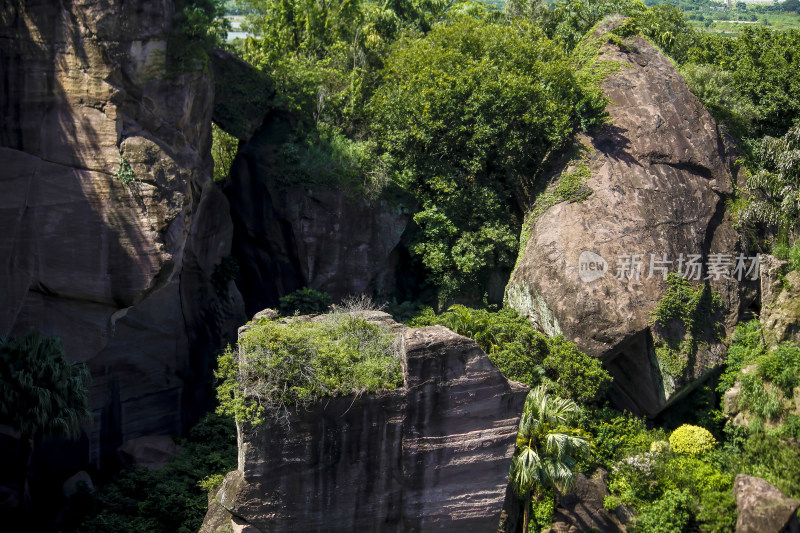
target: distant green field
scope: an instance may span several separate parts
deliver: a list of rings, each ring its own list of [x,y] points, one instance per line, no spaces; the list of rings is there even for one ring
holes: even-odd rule
[[[647,5],[667,3],[673,4],[686,14],[687,19],[696,28],[719,33],[735,33],[748,26],[767,26],[777,29],[800,29],[800,0],[786,0],[776,3],[771,0],[732,0],[730,9],[726,8],[728,2],[709,0],[644,0]],[[225,5],[227,15],[244,15],[241,6],[234,0],[226,0]],[[505,4],[505,0],[482,0],[485,2],[501,9]],[[235,32],[235,36],[243,36]]]
[[[770,0],[748,1],[731,1],[729,9],[726,2],[707,0],[681,0],[653,1],[645,1],[649,5],[669,3],[674,5],[684,12],[690,23],[697,28],[720,33],[735,33],[748,26],[766,26],[778,29],[800,29],[800,0],[787,0],[778,4]]]

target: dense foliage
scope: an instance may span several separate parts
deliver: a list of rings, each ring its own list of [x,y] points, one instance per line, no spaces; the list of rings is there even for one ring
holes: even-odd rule
[[[660,367],[663,373],[673,377],[681,376],[685,369],[693,360],[701,343],[710,340],[719,340],[721,335],[719,319],[719,312],[722,306],[720,295],[713,291],[707,282],[695,288],[687,278],[677,273],[670,273],[667,278],[667,290],[656,308],[651,314],[655,336],[655,352]]]
[[[162,470],[152,471],[144,468],[122,471],[95,494],[83,492],[72,503],[73,510],[62,527],[63,531],[79,533],[193,533],[199,530],[207,509],[209,486],[202,481],[213,476],[217,478],[236,468],[236,433],[232,418],[210,414],[189,432],[188,438],[179,440],[181,450]]]
[[[580,413],[580,408],[575,402],[548,394],[546,385],[539,385],[531,390],[526,398],[521,416],[515,451],[510,470],[510,482],[517,494],[524,500],[523,533],[528,531],[529,516],[532,494],[538,500],[549,489],[566,490],[574,485],[576,465],[579,459],[590,456],[590,442],[576,429],[570,427]]]
[[[0,422],[8,424],[23,435],[21,439],[24,443],[38,434],[61,434],[73,436],[79,432],[81,422],[91,415],[88,409],[88,393],[89,371],[84,363],[68,361],[59,338],[47,337],[35,330],[22,337],[5,339],[0,337]]]
[[[579,351],[575,344],[566,340],[561,336],[551,338],[535,330],[528,320],[509,308],[494,312],[483,309],[473,309],[460,305],[454,305],[445,312],[437,316],[432,310],[428,309],[409,323],[415,327],[440,324],[460,334],[474,339],[487,354],[492,362],[508,378],[534,387],[544,380],[550,382],[555,394],[582,403],[593,403],[601,401],[611,381],[611,376],[603,369],[600,361]]]
[[[230,24],[223,16],[225,3],[221,0],[176,0],[174,13],[172,21],[172,30],[169,35],[167,46],[168,70],[178,73],[204,67],[208,59],[208,52],[214,48],[221,46],[225,40]]]
[[[299,321],[278,322],[263,319],[240,334],[239,343],[241,357],[230,348],[220,356],[217,377],[221,382],[218,387],[219,413],[235,416],[237,420],[255,421],[285,416],[290,408],[297,409],[307,406],[323,397],[370,392],[396,388],[402,384],[398,341],[395,335],[384,326],[372,323],[355,314],[335,312],[313,321]]]
[[[284,296],[279,299],[279,310],[281,314],[285,316],[326,313],[332,302],[332,299],[328,293],[304,287]]]
[[[719,391],[723,392],[735,386],[739,389],[735,402],[738,409],[746,414],[749,419],[749,430],[756,432],[768,431],[783,437],[800,438],[800,418],[786,406],[793,403],[794,391],[800,384],[800,346],[792,342],[783,342],[769,351],[764,343],[760,324],[756,319],[738,326],[734,333],[728,353],[727,367],[720,380]]]
[[[414,247],[445,299],[484,285],[493,270],[510,271],[516,258],[519,222],[514,210],[514,194],[527,178],[532,178],[548,153],[564,145],[581,123],[580,110],[591,115],[600,115],[605,104],[595,87],[587,86],[571,64],[567,55],[534,25],[517,21],[511,25],[467,18],[436,27],[424,37],[402,40],[386,59],[383,82],[370,102],[379,143],[388,172],[421,206],[414,219],[421,229],[421,237]]]
[[[669,438],[669,444],[671,449],[678,454],[693,455],[698,455],[713,450],[716,444],[716,441],[710,432],[705,428],[688,424],[684,424],[673,431]]]

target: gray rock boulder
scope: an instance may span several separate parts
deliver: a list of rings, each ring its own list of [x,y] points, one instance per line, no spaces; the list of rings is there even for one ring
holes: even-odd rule
[[[764,334],[765,343],[769,346],[773,347],[784,341],[792,341],[800,343],[800,272],[789,270],[788,263],[769,255],[762,255],[761,260],[762,265],[760,282],[761,286],[761,311],[760,318]]]
[[[125,442],[117,450],[122,464],[128,468],[143,467],[152,470],[158,470],[165,467],[171,458],[180,452],[180,448],[169,436],[153,435],[135,438]]]
[[[387,296],[394,288],[399,243],[411,217],[406,211],[380,198],[370,199],[360,192],[336,185],[295,185],[278,173],[276,161],[294,128],[291,118],[273,114],[264,125],[240,150],[224,189],[230,204],[235,227],[234,254],[239,260],[241,272],[241,289],[245,297],[248,315],[267,307],[276,307],[279,297],[305,286],[329,293],[334,299],[357,294]]]
[[[405,341],[404,388],[370,395],[330,398],[309,410],[289,414],[288,423],[268,422],[256,428],[239,427],[239,469],[228,474],[208,513],[202,532],[222,531],[229,526],[249,531],[471,531],[497,530],[507,493],[509,466],[514,451],[518,420],[528,387],[506,380],[474,342],[439,326],[401,331]],[[238,526],[225,519],[225,512],[239,521]]]
[[[743,475],[738,475],[734,483],[734,489],[737,505],[737,513],[736,533],[781,533],[786,532],[797,533],[800,529],[798,525],[797,511],[800,506],[800,502],[787,497],[779,490],[771,484],[760,478]]]
[[[617,405],[640,414],[654,415],[685,389],[723,361],[724,345],[712,338],[680,375],[669,375],[655,357],[650,315],[666,291],[665,274],[679,269],[679,259],[695,255],[705,264],[713,254],[724,254],[727,262],[738,254],[737,235],[725,214],[724,204],[735,177],[730,170],[735,155],[717,129],[715,121],[694,96],[670,60],[642,37],[629,37],[622,47],[606,39],[599,58],[621,65],[601,85],[610,102],[607,108],[611,123],[577,139],[585,151],[576,159],[559,163],[551,179],[556,180],[583,172],[587,176],[582,186],[592,193],[584,201],[555,204],[530,221],[530,236],[506,289],[506,301],[548,335],[563,334],[588,354],[602,358],[615,379],[611,395]],[[720,277],[709,282],[721,294],[726,309],[722,327],[728,330],[734,326],[742,306],[740,282]]]
[[[115,464],[117,446],[141,435],[181,432],[207,409],[207,386],[214,349],[235,334],[235,327],[246,320],[238,290],[230,284],[221,296],[210,281],[216,267],[230,252],[233,230],[226,198],[211,181],[210,132],[213,92],[210,80],[202,68],[167,76],[164,70],[166,43],[174,9],[173,1],[158,0],[55,3],[43,0],[4,3],[0,13],[3,67],[0,71],[0,226],[0,336],[22,335],[32,327],[62,339],[68,359],[87,362],[93,377],[89,399],[94,421],[85,427],[88,438],[87,462],[102,467],[107,459]],[[131,171],[121,165],[123,155]]]
[[[575,485],[568,493],[557,495],[556,506],[550,531],[554,533],[579,533],[587,531],[594,531],[606,533],[626,531],[625,524],[614,514],[608,512],[604,507],[604,498],[610,494],[607,484],[608,474],[604,469],[597,469],[588,476],[581,473],[577,473]]]

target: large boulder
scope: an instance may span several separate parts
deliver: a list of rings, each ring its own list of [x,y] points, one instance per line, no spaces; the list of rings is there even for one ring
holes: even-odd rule
[[[248,315],[277,304],[279,297],[305,286],[327,292],[335,298],[364,293],[381,297],[387,297],[394,289],[399,244],[410,218],[406,210],[380,197],[372,199],[362,191],[347,186],[294,184],[285,176],[279,175],[281,166],[276,164],[292,135],[294,124],[291,118],[276,113],[267,118],[264,125],[239,151],[224,189],[230,203],[235,229],[233,249],[241,268],[240,287],[245,298]]]
[[[93,376],[90,399],[94,420],[86,425],[86,458],[95,466],[116,462],[116,449],[123,441],[149,434],[181,432],[207,408],[212,351],[245,319],[238,289],[212,282],[216,266],[230,253],[233,229],[226,198],[211,181],[210,132],[213,92],[209,77],[202,68],[166,73],[167,39],[174,10],[173,2],[160,0],[87,2],[5,1],[0,11],[0,115],[0,228],[0,256],[5,259],[0,267],[0,336],[24,335],[31,327],[61,338],[69,359],[87,362]]]
[[[800,530],[798,524],[797,511],[800,506],[800,502],[787,497],[778,489],[763,479],[740,474],[735,478],[734,489],[737,505],[737,514],[736,533],[781,533],[785,532],[796,533]]]
[[[588,476],[581,473],[576,474],[575,486],[568,492],[557,495],[556,506],[550,531],[552,533],[578,533],[588,531],[594,531],[606,533],[626,531],[625,521],[620,519],[616,514],[626,518],[622,512],[613,514],[604,508],[605,497],[610,495],[607,484],[608,475],[605,470],[598,468]]]
[[[611,61],[619,66],[601,85],[609,101],[610,123],[578,139],[580,156],[560,163],[552,175],[553,181],[584,176],[583,188],[591,193],[585,200],[558,203],[529,218],[531,233],[506,289],[507,302],[549,335],[563,334],[588,354],[602,358],[615,379],[611,395],[617,405],[641,414],[654,415],[679,394],[723,361],[724,349],[718,337],[709,338],[681,373],[670,375],[654,354],[650,312],[654,310],[667,288],[664,276],[679,269],[679,261],[696,255],[699,262],[708,263],[714,254],[724,254],[723,261],[735,261],[738,251],[736,234],[723,208],[736,178],[730,170],[735,156],[710,115],[692,93],[670,60],[642,37],[607,38],[614,21],[594,35],[601,44],[600,61]],[[742,303],[739,281],[713,276],[709,283],[721,294],[726,310],[721,324],[728,332],[736,323]],[[656,261],[666,259],[665,270],[650,269],[651,257]]]
[[[764,334],[764,340],[768,346],[773,347],[784,341],[792,341],[800,343],[800,272],[789,269],[788,262],[780,260],[770,255],[761,255],[761,261],[762,265],[760,282],[761,286],[761,309],[760,318]]]
[[[440,326],[402,331],[402,326],[396,325],[405,342],[403,388],[370,395],[329,398],[307,411],[289,412],[287,421],[267,422],[255,428],[239,427],[239,469],[229,474],[211,506],[202,531],[206,533],[240,527],[245,531],[358,531],[379,529],[383,531],[497,531],[507,492],[510,461],[514,451],[518,420],[528,387],[506,380],[474,342]],[[368,318],[391,322],[387,314],[372,312]],[[225,511],[239,523],[225,520]]]

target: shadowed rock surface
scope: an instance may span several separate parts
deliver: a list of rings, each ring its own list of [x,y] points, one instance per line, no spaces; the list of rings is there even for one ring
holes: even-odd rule
[[[575,486],[567,493],[558,495],[550,533],[579,533],[589,531],[595,531],[603,533],[626,531],[626,527],[615,514],[610,513],[604,509],[604,497],[610,494],[607,484],[608,474],[604,469],[597,469],[588,477],[581,473],[576,474]]]
[[[233,249],[241,267],[240,286],[250,315],[266,307],[276,306],[280,297],[304,286],[330,293],[335,298],[364,293],[384,297],[389,295],[394,287],[398,245],[410,219],[406,211],[380,198],[371,200],[347,187],[331,188],[313,185],[293,185],[277,174],[276,158],[294,129],[291,119],[277,113],[265,119],[265,125],[239,151],[224,190],[231,204],[235,230]]]
[[[201,69],[167,75],[163,63],[168,56],[167,37],[174,8],[172,1],[34,1],[4,3],[0,15],[0,206],[0,336],[21,335],[33,327],[62,339],[68,358],[87,362],[92,374],[90,404],[95,420],[86,426],[87,448],[80,452],[96,466],[116,462],[116,449],[124,441],[149,434],[169,434],[183,430],[208,408],[210,361],[215,347],[244,320],[240,294],[232,284],[220,292],[210,281],[216,265],[229,253],[233,231],[226,198],[211,182],[210,132],[213,92],[210,80]],[[114,174],[121,168],[121,153],[130,164],[134,178],[127,184]]]
[[[655,357],[649,315],[666,291],[662,270],[648,279],[651,255],[674,261],[668,271],[677,271],[677,258],[697,254],[705,264],[712,253],[738,255],[737,235],[724,213],[724,203],[735,179],[730,169],[735,157],[725,139],[718,132],[714,120],[690,91],[673,64],[644,38],[632,37],[624,40],[624,47],[606,41],[601,50],[601,60],[612,60],[621,66],[601,86],[609,102],[610,124],[578,139],[585,149],[579,161],[561,163],[553,178],[577,171],[582,163],[591,173],[584,185],[592,195],[580,202],[562,202],[548,208],[533,222],[530,238],[506,289],[507,302],[549,335],[562,333],[590,355],[603,358],[615,381],[611,395],[617,405],[640,414],[654,415],[687,387],[723,362],[724,345],[712,338],[680,376],[671,376],[662,371]],[[726,308],[723,327],[729,331],[735,324],[741,304],[739,282],[711,279],[712,288],[720,292]],[[619,257],[640,254],[641,270],[637,278],[635,268],[624,271],[632,277],[617,279]],[[581,277],[579,262],[582,253],[607,269],[591,279],[586,270]]]
[[[735,478],[734,489],[737,505],[737,513],[736,533],[796,533],[800,530],[796,513],[800,505],[798,501],[787,497],[778,489],[763,479],[740,474]]]
[[[330,398],[310,410],[289,414],[288,425],[273,421],[252,429],[239,429],[239,470],[229,473],[216,498],[219,505],[211,505],[202,532],[244,527],[243,531],[497,531],[506,495],[510,460],[513,454],[519,417],[528,387],[506,380],[474,342],[440,326],[402,331],[406,345],[404,388],[371,395]],[[371,313],[381,320],[390,320],[384,313]]]

